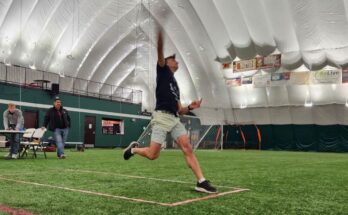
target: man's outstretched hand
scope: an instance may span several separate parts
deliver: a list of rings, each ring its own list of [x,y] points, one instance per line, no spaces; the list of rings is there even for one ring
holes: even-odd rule
[[[190,105],[191,108],[194,109],[200,108],[202,102],[202,98],[199,100],[193,101]]]

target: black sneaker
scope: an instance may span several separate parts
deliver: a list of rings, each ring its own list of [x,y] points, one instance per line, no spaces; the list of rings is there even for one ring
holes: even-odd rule
[[[124,159],[126,160],[130,159],[130,156],[131,158],[134,154],[131,153],[131,149],[134,148],[138,147],[139,145],[139,143],[134,141],[132,142],[131,142],[129,146],[124,150],[123,155]]]
[[[195,188],[195,190],[199,192],[210,193],[217,193],[217,189],[213,186],[212,186],[208,180],[206,180],[200,183],[198,181],[197,184]]]

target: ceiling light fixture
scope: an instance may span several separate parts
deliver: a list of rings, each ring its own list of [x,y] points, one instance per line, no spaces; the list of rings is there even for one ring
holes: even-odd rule
[[[247,106],[246,104],[241,104],[240,107],[240,109],[244,109],[248,107]]]
[[[75,59],[72,54],[70,54],[65,57],[70,60],[74,60]]]
[[[313,103],[311,102],[305,102],[304,106],[307,107],[312,107],[313,105]]]

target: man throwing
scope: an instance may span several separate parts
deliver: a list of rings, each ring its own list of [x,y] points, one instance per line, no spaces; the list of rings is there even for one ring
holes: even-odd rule
[[[163,49],[163,43],[162,32],[159,32],[158,37],[158,45],[157,47],[158,55],[156,87],[156,107],[151,121],[152,129],[150,147],[138,148],[138,142],[132,142],[124,151],[124,159],[127,160],[135,154],[145,157],[151,160],[158,158],[161,149],[161,145],[165,141],[167,132],[170,132],[173,138],[184,154],[187,165],[191,168],[197,179],[196,191],[208,193],[216,193],[217,189],[211,185],[209,181],[205,179],[201,170],[197,159],[193,151],[185,128],[178,116],[200,107],[202,99],[193,102],[186,107],[183,107],[180,101],[180,91],[174,75],[178,68],[178,63],[176,60],[174,55],[164,58]]]

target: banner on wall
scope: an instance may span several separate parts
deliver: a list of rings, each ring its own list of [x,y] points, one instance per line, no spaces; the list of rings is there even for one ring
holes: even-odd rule
[[[242,85],[247,85],[252,84],[252,78],[254,77],[250,76],[244,76],[246,77],[242,77]]]
[[[236,87],[241,86],[241,79],[240,77],[238,78],[230,79],[226,80],[226,85],[229,87]]]
[[[258,69],[262,69],[279,68],[281,65],[281,54],[277,54],[275,55],[271,55],[264,57],[257,57],[256,60],[256,68]]]
[[[340,84],[341,74],[340,70],[336,69],[337,70],[320,70],[311,72],[310,79],[310,84]]]
[[[257,75],[253,76],[252,83],[253,81],[253,86],[256,88],[265,87],[270,85],[271,78],[271,74],[266,74],[264,75]]]
[[[256,59],[251,59],[249,60],[234,61],[233,64],[233,71],[234,73],[239,72],[254,70],[256,70]]]
[[[282,73],[273,73],[271,76],[271,86],[280,86],[287,85],[290,78],[290,74],[292,73],[289,72],[286,72]]]
[[[289,82],[288,80],[289,85],[304,85],[309,84],[310,74],[310,72],[291,72]]]
[[[234,61],[233,64],[233,72],[241,72],[255,70],[262,69],[279,68],[281,65],[281,54],[274,54],[276,55],[271,55],[264,57],[257,57],[252,59],[246,60]]]
[[[342,83],[348,83],[348,68],[344,69],[342,71]]]
[[[222,63],[222,66],[223,70],[227,70],[232,68],[232,64],[230,63]]]

